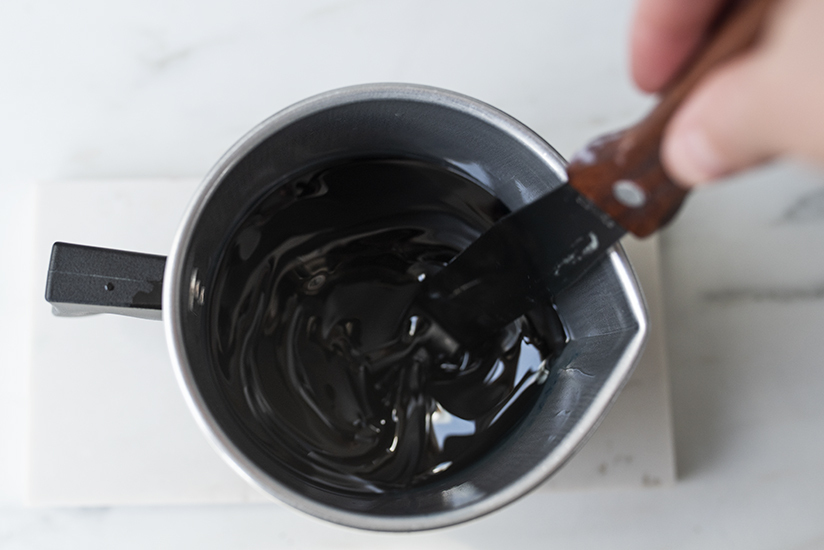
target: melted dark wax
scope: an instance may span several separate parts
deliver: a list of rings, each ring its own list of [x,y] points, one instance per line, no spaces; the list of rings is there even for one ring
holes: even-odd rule
[[[530,312],[471,350],[456,345],[414,305],[426,278],[440,269],[507,210],[496,198],[466,178],[444,168],[409,160],[370,160],[333,165],[278,186],[252,209],[236,229],[214,278],[209,324],[222,388],[258,444],[317,486],[346,491],[388,491],[404,489],[450,473],[478,458],[507,433],[533,404],[547,373],[545,360],[556,354],[564,339],[555,311],[549,303]]]

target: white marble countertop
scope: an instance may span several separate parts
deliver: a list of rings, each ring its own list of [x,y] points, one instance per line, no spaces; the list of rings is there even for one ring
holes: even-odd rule
[[[22,506],[27,411],[28,295],[43,282],[23,275],[32,261],[33,196],[25,182],[76,178],[197,176],[203,174],[233,141],[264,117],[308,95],[343,85],[374,81],[411,81],[454,89],[492,103],[526,123],[568,156],[590,137],[639,117],[650,101],[634,92],[626,76],[625,43],[632,0],[480,1],[282,0],[190,3],[182,0],[124,0],[114,3],[5,0],[0,7],[0,151],[0,258],[0,527],[1,548],[398,548],[428,546],[432,548],[685,548],[808,549],[824,547],[824,371],[824,175],[790,166],[774,167],[694,195],[661,240],[679,480],[668,488],[539,492],[485,519],[438,532],[410,535],[361,533],[321,523],[274,504],[253,505],[27,509]]]

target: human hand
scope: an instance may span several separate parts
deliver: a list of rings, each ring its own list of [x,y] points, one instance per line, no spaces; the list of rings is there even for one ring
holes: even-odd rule
[[[672,177],[686,186],[699,184],[779,156],[789,156],[809,160],[824,165],[824,31],[824,0],[780,0],[768,19],[763,37],[753,49],[713,70],[687,99],[668,125],[662,144],[662,162]],[[639,0],[632,33],[631,55],[633,76],[640,89],[649,92],[661,91],[702,40],[707,27],[727,0]]]

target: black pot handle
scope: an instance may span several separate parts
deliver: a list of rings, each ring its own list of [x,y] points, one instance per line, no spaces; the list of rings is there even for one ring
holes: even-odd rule
[[[161,296],[166,257],[139,253],[57,242],[53,245],[48,273],[45,298],[53,307],[53,313],[58,316],[80,316],[101,313],[113,313],[135,317],[154,319],[161,319]]]

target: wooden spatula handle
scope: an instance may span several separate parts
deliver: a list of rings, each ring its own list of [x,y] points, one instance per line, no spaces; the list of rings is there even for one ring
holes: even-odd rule
[[[670,180],[660,162],[660,145],[664,129],[677,108],[702,78],[717,65],[752,46],[758,37],[763,23],[776,0],[751,0],[738,2],[722,15],[714,32],[675,81],[666,89],[657,105],[647,117],[631,128],[596,139],[574,157],[568,167],[569,184],[589,199],[627,230],[641,237],[649,235],[669,221],[681,205],[687,191]]]

